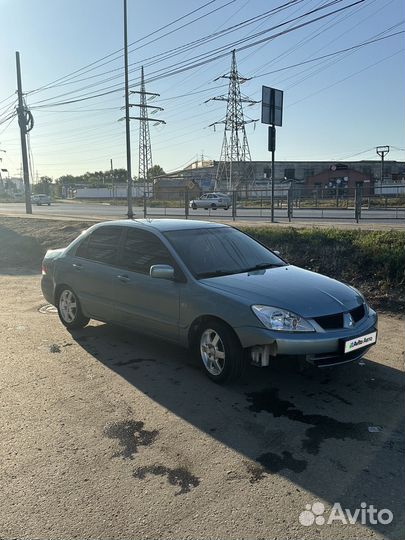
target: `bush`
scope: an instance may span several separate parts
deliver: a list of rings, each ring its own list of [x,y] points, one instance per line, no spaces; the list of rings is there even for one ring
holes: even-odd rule
[[[393,287],[399,287],[401,293],[405,292],[405,232],[393,230],[387,231],[377,231],[326,229],[298,229],[292,228],[242,227],[241,229],[271,248],[278,250],[290,263],[323,273],[332,277],[359,283],[366,282],[378,284],[379,288],[386,291]]]

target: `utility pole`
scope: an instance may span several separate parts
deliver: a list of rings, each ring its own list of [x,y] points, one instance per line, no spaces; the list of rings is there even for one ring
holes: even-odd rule
[[[146,92],[145,86],[144,69],[142,65],[141,70],[141,82],[140,91],[131,91],[131,94],[139,94],[140,98],[139,104],[131,104],[132,107],[139,107],[139,117],[132,117],[130,119],[139,120],[139,166],[138,179],[140,182],[143,178],[144,188],[144,217],[146,217],[146,198],[150,196],[149,171],[153,165],[151,144],[149,126],[149,122],[154,122],[154,124],[166,124],[165,120],[160,120],[153,117],[149,118],[148,109],[152,109],[151,114],[165,110],[161,107],[147,104],[148,99],[153,100],[161,94]]]
[[[16,52],[17,87],[18,95],[18,105],[17,109],[18,117],[18,121],[20,129],[21,146],[23,167],[23,173],[25,192],[25,198],[26,214],[32,214],[31,194],[29,176],[29,172],[27,148],[26,136],[27,132],[31,130],[33,126],[33,120],[31,114],[24,105],[23,98],[19,52]]]
[[[239,75],[236,62],[236,53],[233,49],[232,54],[231,68],[229,74],[220,76],[216,80],[223,78],[229,79],[228,95],[218,96],[205,101],[223,101],[227,102],[227,109],[225,119],[212,123],[209,127],[214,127],[218,124],[225,124],[224,135],[219,164],[217,171],[215,184],[216,190],[221,183],[225,183],[228,190],[232,190],[236,187],[243,181],[247,187],[249,183],[253,183],[255,178],[253,167],[251,163],[251,156],[245,128],[246,124],[258,121],[253,119],[245,120],[242,103],[253,105],[259,102],[242,95],[240,91],[240,85],[249,80]]]
[[[384,161],[385,155],[389,153],[391,147],[387,146],[379,146],[377,147],[376,148],[376,152],[381,158],[381,165],[380,182],[382,185],[384,178]]]
[[[129,104],[129,87],[128,64],[128,46],[127,23],[127,0],[124,0],[124,53],[125,75],[125,110],[126,132],[126,143],[127,165],[127,200],[128,208],[127,213],[128,219],[133,219],[132,190],[131,149],[130,140],[130,127]]]

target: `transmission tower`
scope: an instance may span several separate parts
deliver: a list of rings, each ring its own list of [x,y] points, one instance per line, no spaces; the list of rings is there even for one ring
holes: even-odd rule
[[[149,170],[153,167],[151,144],[149,126],[149,122],[154,122],[155,125],[160,124],[165,124],[166,122],[153,117],[149,118],[148,109],[152,109],[151,114],[164,110],[163,108],[152,105],[148,105],[148,100],[153,100],[161,94],[146,92],[145,88],[144,69],[142,65],[141,70],[141,85],[139,91],[131,91],[132,94],[139,94],[140,98],[139,104],[134,104],[130,106],[140,107],[140,117],[131,117],[132,119],[139,120],[139,172],[138,176],[139,180],[144,182],[144,190],[145,196],[149,198],[151,194],[151,188],[149,176]]]
[[[248,80],[250,80],[239,75],[237,68],[235,50],[232,50],[232,57],[231,68],[228,75],[223,75],[215,80],[225,78],[229,79],[228,96],[218,96],[206,101],[227,101],[227,106],[226,117],[222,120],[211,124],[210,127],[214,127],[219,124],[224,124],[224,135],[219,163],[216,176],[216,188],[223,186],[230,190],[239,188],[243,186],[248,187],[254,180],[254,168],[251,162],[251,157],[245,127],[246,124],[257,121],[257,119],[251,119],[245,120],[242,103],[253,105],[259,102],[253,100],[241,94],[239,86]]]

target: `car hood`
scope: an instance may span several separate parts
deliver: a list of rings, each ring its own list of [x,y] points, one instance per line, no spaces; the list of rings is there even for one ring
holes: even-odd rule
[[[350,287],[338,281],[314,272],[308,271],[292,265],[245,273],[203,279],[199,282],[209,288],[226,292],[244,299],[246,303],[268,305],[286,309],[305,317],[314,317],[333,314],[350,310],[362,304],[364,299]]]

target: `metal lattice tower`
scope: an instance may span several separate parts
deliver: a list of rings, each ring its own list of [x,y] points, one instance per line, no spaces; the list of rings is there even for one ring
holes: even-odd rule
[[[245,128],[246,124],[258,121],[253,119],[245,120],[243,110],[243,103],[250,105],[259,103],[241,94],[239,86],[248,80],[250,80],[239,75],[237,68],[235,50],[232,50],[232,56],[231,69],[229,75],[224,75],[218,78],[229,78],[228,95],[211,98],[211,100],[227,102],[227,109],[225,119],[210,125],[215,127],[218,124],[225,124],[224,135],[219,163],[215,182],[216,188],[223,186],[230,190],[249,186],[254,180],[254,168],[251,162],[251,156]]]
[[[143,181],[146,195],[148,198],[151,194],[151,188],[149,178],[149,170],[153,167],[149,122],[151,121],[157,124],[165,124],[165,121],[154,118],[149,118],[148,109],[153,109],[152,114],[158,111],[163,111],[163,108],[147,104],[147,101],[157,97],[161,94],[146,92],[145,88],[144,69],[142,65],[141,70],[141,83],[139,91],[132,91],[133,94],[139,94],[141,103],[132,105],[140,108],[140,117],[130,117],[133,119],[139,120],[139,164],[138,175],[139,181]]]

